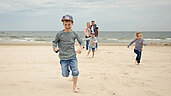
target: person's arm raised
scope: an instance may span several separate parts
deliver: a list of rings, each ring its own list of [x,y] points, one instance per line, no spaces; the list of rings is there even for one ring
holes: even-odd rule
[[[53,49],[57,54],[60,49],[60,48],[57,47],[57,43],[59,42],[59,33],[57,33],[57,34],[54,41],[52,41],[52,45]]]

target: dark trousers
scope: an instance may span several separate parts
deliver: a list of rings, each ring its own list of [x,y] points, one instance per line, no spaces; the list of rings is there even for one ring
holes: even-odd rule
[[[89,46],[89,44],[90,40],[86,40],[86,50],[88,50]],[[86,36],[85,36],[85,38],[90,38]]]
[[[97,50],[98,46],[98,43],[96,41],[96,46],[95,46]],[[97,40],[97,35],[96,38]]]
[[[134,48],[134,53],[138,54],[137,55],[136,59],[138,63],[140,63],[141,55],[141,51],[135,50]]]

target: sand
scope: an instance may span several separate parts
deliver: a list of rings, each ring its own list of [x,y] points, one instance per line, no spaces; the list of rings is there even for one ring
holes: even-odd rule
[[[124,46],[99,46],[99,48],[95,54],[95,58],[91,58],[92,53],[88,58],[86,55],[87,51],[83,49],[82,54],[77,55],[79,66],[80,76],[79,74],[78,86],[81,90],[77,93],[72,92],[72,76],[66,78],[62,77],[60,67],[58,54],[56,54],[52,51],[52,47],[48,45],[24,45],[20,44],[20,46],[14,43],[9,46],[5,43],[0,45],[0,96],[171,96],[171,46],[148,46],[144,47],[142,57],[142,61],[140,65],[135,65],[135,55],[133,52],[133,45],[129,49]]]

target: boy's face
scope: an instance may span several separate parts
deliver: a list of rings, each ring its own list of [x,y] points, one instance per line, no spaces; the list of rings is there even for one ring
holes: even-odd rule
[[[140,40],[142,39],[142,34],[138,34],[137,39]]]
[[[91,37],[94,38],[96,36],[93,34],[91,34]]]
[[[70,32],[73,25],[73,22],[71,21],[63,21],[63,25],[65,29],[65,31],[69,32],[69,30]]]

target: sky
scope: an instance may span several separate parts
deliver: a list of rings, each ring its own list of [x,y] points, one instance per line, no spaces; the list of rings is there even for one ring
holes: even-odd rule
[[[0,0],[0,31],[58,31],[63,29],[61,20],[62,16],[67,14],[72,15],[74,19],[74,23],[73,30],[80,31],[85,29],[87,22],[95,21],[99,28],[99,31],[105,31],[124,30],[122,31],[131,30],[139,31],[150,30],[171,30],[171,0]]]

